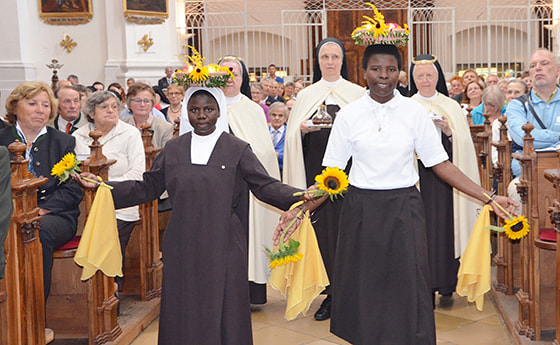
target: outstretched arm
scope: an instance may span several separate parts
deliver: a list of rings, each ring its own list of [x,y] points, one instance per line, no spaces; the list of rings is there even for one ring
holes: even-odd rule
[[[485,203],[489,200],[483,194],[491,195],[491,193],[475,183],[448,160],[447,160],[432,167],[433,171],[445,182],[464,193]],[[519,205],[510,199],[504,196],[495,196],[493,200],[489,203],[493,208],[495,213],[500,217],[504,219],[508,219],[508,216],[495,204],[497,203],[512,214],[517,215],[514,207],[519,207]]]
[[[321,205],[324,201],[328,199],[328,196],[318,197],[320,198],[314,198],[312,193],[305,193],[302,197],[305,202],[293,209],[285,212],[282,215],[273,237],[274,245],[278,245],[280,241],[281,235],[285,232],[284,240],[287,241],[299,225],[302,219],[307,211],[311,212]],[[318,188],[314,185],[307,189],[307,191],[315,190]],[[295,222],[292,225],[292,221],[297,218]]]

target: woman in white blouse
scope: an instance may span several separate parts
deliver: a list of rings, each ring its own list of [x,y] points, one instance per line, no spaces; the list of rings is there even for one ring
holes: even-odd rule
[[[362,59],[362,64],[369,89],[361,98],[340,109],[331,132],[323,161],[323,166],[345,168],[348,161],[352,157],[352,167],[349,175],[350,187],[344,198],[334,270],[331,321],[331,332],[353,344],[436,344],[435,329],[429,274],[424,213],[422,200],[415,186],[418,176],[414,164],[415,154],[445,182],[481,201],[486,201],[483,192],[489,193],[469,179],[449,161],[432,121],[423,107],[414,101],[402,96],[395,90],[402,65],[402,59],[395,45],[372,45],[367,48]],[[510,210],[514,202],[505,197],[496,197],[490,204],[497,202]],[[306,202],[303,207],[315,208],[317,203]],[[496,214],[504,216],[503,212],[495,209]]]
[[[84,157],[88,157],[93,139],[88,134],[95,129],[103,134],[99,140],[103,147],[103,154],[109,159],[115,159],[116,163],[110,166],[108,174],[109,181],[136,180],[142,180],[142,174],[145,170],[145,157],[144,148],[140,133],[135,127],[119,120],[119,102],[115,95],[108,91],[98,91],[89,96],[82,111],[87,117],[90,124],[79,129],[72,134],[76,139],[76,155]],[[124,273],[125,249],[137,220],[139,220],[139,210],[137,206],[116,210],[117,224],[123,259],[123,271]],[[119,291],[122,291],[123,277],[115,277]]]

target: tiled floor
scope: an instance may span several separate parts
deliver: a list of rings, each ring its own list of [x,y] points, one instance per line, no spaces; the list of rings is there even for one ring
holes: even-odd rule
[[[445,299],[437,297],[438,306],[435,311],[436,326],[438,345],[509,345],[513,343],[501,318],[487,293],[483,312],[477,311],[473,304],[454,294],[453,298]],[[323,299],[322,295],[314,301],[307,316],[288,322],[284,318],[285,301],[279,293],[269,288],[268,304],[258,307],[254,307],[252,313],[254,341],[254,345],[319,345],[350,344],[329,333],[329,321],[318,322],[313,319],[313,314]],[[157,345],[157,334],[158,320],[155,320],[131,345]]]

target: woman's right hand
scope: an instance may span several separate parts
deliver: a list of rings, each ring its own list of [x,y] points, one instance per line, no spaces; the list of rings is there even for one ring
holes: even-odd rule
[[[310,132],[314,132],[319,131],[322,129],[320,128],[311,128],[307,126],[307,122],[305,119],[300,125],[300,130],[302,134],[306,134]]]
[[[79,183],[82,187],[89,189],[95,189],[97,188],[99,184],[95,183],[89,182],[79,177],[82,176],[88,178],[92,180],[98,180],[96,175],[93,174],[88,172],[83,172],[79,175],[73,174],[71,174],[72,179],[73,179]]]

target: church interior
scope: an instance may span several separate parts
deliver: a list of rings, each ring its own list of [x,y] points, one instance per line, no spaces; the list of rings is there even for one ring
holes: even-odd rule
[[[372,10],[364,0],[20,0],[0,2],[0,21],[4,29],[0,38],[3,48],[0,57],[0,102],[3,112],[12,91],[24,81],[42,81],[54,89],[73,75],[86,87],[119,83],[126,91],[129,79],[155,86],[166,77],[166,69],[183,74],[186,58],[199,51],[209,64],[231,55],[242,57],[251,83],[259,83],[271,76],[270,65],[274,64],[283,85],[300,81],[305,88],[313,84],[315,48],[326,36],[341,40],[348,69],[348,80],[363,87],[368,86],[361,60],[366,48],[355,45],[351,33]],[[50,293],[45,301],[39,237],[40,215],[37,199],[46,178],[29,175],[24,146],[11,146],[11,192],[13,205],[5,247],[7,276],[0,280],[0,345],[130,345],[157,345],[164,262],[161,251],[164,233],[170,221],[170,211],[158,207],[158,200],[142,204],[126,250],[124,286],[116,291],[115,279],[98,270],[86,280],[80,279],[83,269],[74,262],[79,239],[55,250]],[[493,127],[487,119],[475,125],[470,107],[466,113],[482,187],[507,197],[512,175],[512,157],[520,161],[521,169],[517,186],[521,213],[527,217],[531,230],[526,237],[512,240],[503,233],[491,232],[490,287],[482,297],[485,309],[479,310],[472,300],[455,292],[443,295],[433,292],[437,345],[560,345],[560,253],[557,249],[560,229],[560,153],[534,147],[529,124],[525,128],[522,151],[513,152],[503,115]],[[414,57],[426,53],[437,57],[451,91],[452,77],[475,71],[479,75],[509,80],[529,71],[531,55],[539,48],[547,49],[559,58],[560,0],[474,0],[467,3],[454,0],[383,0],[371,2],[385,14],[386,21],[409,25],[410,33],[408,44],[399,48],[406,77]],[[351,344],[330,332],[330,319],[318,321],[315,314],[327,295],[316,296],[307,312],[288,322],[285,317],[287,298],[268,284],[264,304],[251,304],[251,322],[254,345],[322,345]],[[103,156],[104,145],[92,134],[91,152],[81,169],[108,181],[113,160]],[[161,150],[152,143],[153,130],[137,126],[140,131],[148,170]],[[85,189],[78,220],[78,235],[82,235],[97,193]],[[169,129],[169,136],[179,137],[178,120]],[[504,226],[496,217],[492,225]]]

